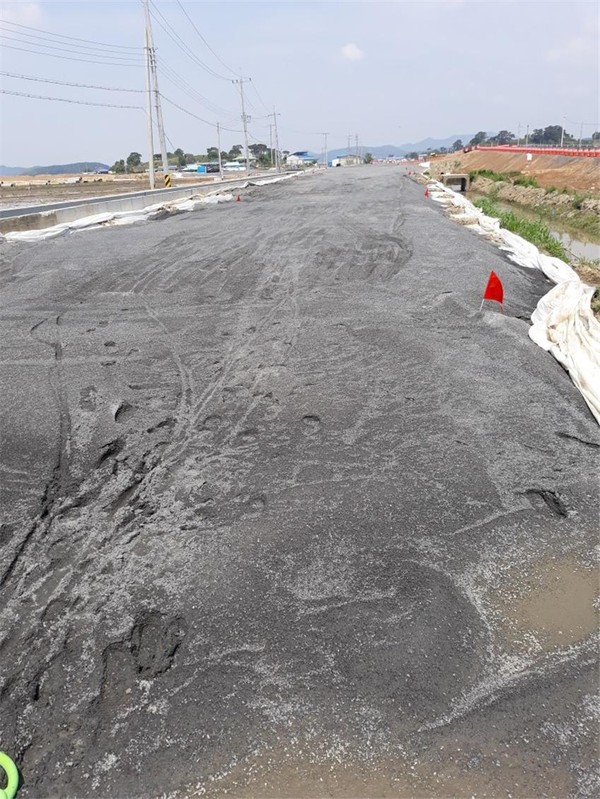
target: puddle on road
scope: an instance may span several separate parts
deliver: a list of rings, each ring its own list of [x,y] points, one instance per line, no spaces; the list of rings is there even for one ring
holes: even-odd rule
[[[512,644],[516,644],[526,635],[533,635],[544,650],[567,646],[580,642],[597,629],[598,621],[599,576],[597,570],[584,568],[571,556],[561,559],[545,561],[526,570],[524,575],[514,574],[502,587],[502,593],[494,597],[488,597],[500,612],[504,620],[502,625],[505,634]]]
[[[346,799],[350,797],[376,797],[380,799],[430,799],[434,797],[496,797],[501,796],[530,797],[539,795],[541,784],[546,796],[567,796],[571,791],[568,770],[559,763],[555,764],[526,752],[507,754],[496,740],[496,746],[487,753],[475,746],[469,753],[451,743],[427,759],[402,756],[356,762],[344,751],[323,762],[316,762],[312,755],[301,757],[290,755],[289,750],[276,751],[253,758],[251,766],[240,766],[227,777],[212,786],[204,795],[211,796],[227,795],[249,799],[277,799],[283,796],[307,799]]]

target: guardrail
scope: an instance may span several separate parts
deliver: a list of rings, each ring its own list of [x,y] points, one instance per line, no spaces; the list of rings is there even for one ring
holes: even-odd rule
[[[574,157],[589,157],[596,158],[600,157],[600,148],[570,148],[539,145],[523,146],[525,145],[478,145],[473,149],[484,151],[521,152],[536,154],[554,155],[558,155]]]

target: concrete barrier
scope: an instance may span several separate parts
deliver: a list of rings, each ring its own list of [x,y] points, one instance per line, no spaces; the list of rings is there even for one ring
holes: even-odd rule
[[[250,178],[232,179],[169,189],[150,190],[98,198],[89,198],[51,204],[9,209],[0,212],[0,233],[44,229],[59,224],[72,222],[96,214],[125,211],[136,211],[161,201],[169,202],[188,197],[201,196],[220,190],[229,190],[243,187],[250,181],[263,179],[263,176],[251,176]]]

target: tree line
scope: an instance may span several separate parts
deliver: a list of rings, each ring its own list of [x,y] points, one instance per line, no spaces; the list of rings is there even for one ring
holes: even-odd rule
[[[184,152],[183,148],[178,148],[172,152],[167,151],[167,159],[170,167],[181,168],[189,164],[215,162],[219,160],[219,151],[217,146],[207,147],[206,153],[196,154]],[[148,162],[142,161],[142,155],[137,152],[131,152],[127,158],[117,160],[111,168],[112,172],[119,174],[145,172],[148,168]],[[262,166],[270,166],[275,161],[275,151],[262,142],[249,145],[249,152],[252,159]],[[221,150],[221,158],[223,162],[237,160],[243,155],[243,146],[237,143],[228,151]],[[161,154],[154,154],[155,164],[162,165]],[[289,151],[284,151],[280,154],[285,157]]]
[[[525,136],[517,137],[511,132],[507,130],[502,130],[494,136],[490,136],[484,131],[479,131],[469,142],[469,146],[484,145],[504,145],[522,143],[552,145],[559,145],[572,146],[579,143],[586,146],[600,143],[600,132],[596,131],[589,137],[577,137],[568,131],[561,125],[550,125],[543,128],[533,129],[533,131]],[[462,148],[462,142],[458,141],[454,144],[460,144]]]
[[[552,145],[560,146],[562,140],[563,146],[574,146],[579,144],[579,139],[565,129],[560,125],[551,125],[544,128],[535,129],[527,136],[518,137],[508,130],[501,130],[496,135],[490,136],[484,131],[479,131],[465,145],[461,139],[457,139],[450,147],[428,148],[427,153],[447,154],[462,150],[467,146],[474,147],[478,145],[488,145],[492,146],[516,144],[520,143]],[[600,146],[600,132],[596,131],[589,137],[581,139],[581,145],[586,146]],[[407,158],[415,160],[423,153],[412,152],[407,154]]]

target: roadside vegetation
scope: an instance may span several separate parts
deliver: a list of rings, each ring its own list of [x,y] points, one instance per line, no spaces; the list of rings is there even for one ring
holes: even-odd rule
[[[596,288],[590,304],[595,317],[600,320],[600,259],[573,258],[561,242],[555,239],[547,226],[540,220],[532,220],[521,217],[513,211],[500,209],[493,200],[487,197],[474,199],[473,204],[481,210],[488,216],[499,219],[501,227],[515,233],[530,242],[549,255],[559,258],[570,264],[584,282]]]
[[[501,182],[512,183],[512,185],[527,187],[540,188],[538,181],[534,176],[525,176],[518,172],[511,172],[503,173],[497,172],[487,169],[478,169],[469,172],[469,176],[472,181],[479,177],[484,177],[495,182]]]
[[[552,235],[547,225],[540,221],[527,219],[516,214],[512,210],[506,211],[500,209],[491,198],[479,198],[474,200],[474,205],[482,210],[485,215],[500,219],[500,226],[512,232],[532,243],[545,253],[568,261],[568,254],[564,246],[556,239]]]
[[[509,186],[542,189],[534,176],[526,176],[514,172],[500,173],[485,168],[469,172],[474,193],[484,194],[492,203],[499,202],[514,205],[516,210],[535,214],[551,226],[556,222],[567,229],[583,234],[587,238],[600,242],[600,215],[594,210],[593,203],[598,198],[591,194],[576,192],[572,195],[565,186],[560,190],[555,187],[546,188],[543,193],[539,192],[537,196],[529,198],[527,194],[517,195],[506,191],[505,186]],[[491,181],[491,185],[484,182],[476,183],[476,178],[483,178]]]

